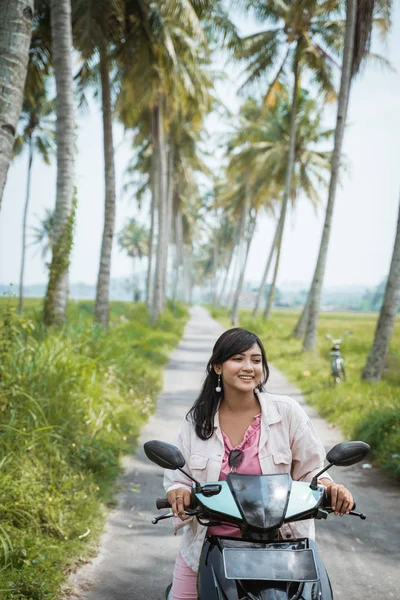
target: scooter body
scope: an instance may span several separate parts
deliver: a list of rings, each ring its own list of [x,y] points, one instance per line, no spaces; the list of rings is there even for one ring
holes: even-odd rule
[[[240,531],[240,537],[209,536],[205,538],[200,558],[197,583],[198,600],[333,600],[333,595],[329,579],[315,542],[308,538],[282,538],[280,531],[284,525],[307,519],[325,519],[332,511],[323,486],[318,484],[318,477],[332,465],[349,466],[363,459],[370,447],[362,442],[344,442],[334,447],[326,456],[330,464],[313,477],[312,483],[293,481],[289,474],[249,475],[230,472],[225,481],[198,483],[190,474],[183,470],[184,458],[178,449],[168,444],[155,441],[145,444],[145,452],[149,458],[161,466],[180,470],[193,480],[191,509],[185,510],[186,514],[195,517],[201,525],[208,526],[225,524],[236,525]],[[158,499],[157,508],[165,508],[170,505],[166,499]],[[153,523],[171,517],[172,512],[153,519]],[[350,513],[365,520],[365,515],[354,512],[355,505]],[[170,589],[167,593],[167,600],[171,598]]]
[[[198,600],[288,600],[299,598],[306,600],[332,600],[332,592],[328,577],[315,543],[307,538],[284,540],[280,539],[279,528],[284,524],[318,509],[324,498],[324,489],[321,485],[315,490],[311,489],[309,483],[293,482],[288,474],[252,476],[230,473],[226,481],[209,484],[209,490],[220,488],[220,492],[210,497],[192,491],[200,508],[211,520],[228,518],[229,522],[239,524],[242,531],[242,538],[210,536],[206,538],[202,549],[198,574]]]

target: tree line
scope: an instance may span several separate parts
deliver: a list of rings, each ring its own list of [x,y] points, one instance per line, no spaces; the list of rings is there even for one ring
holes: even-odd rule
[[[74,183],[75,117],[79,105],[85,104],[91,89],[100,97],[103,122],[104,185],[104,222],[95,301],[95,320],[104,327],[108,325],[111,253],[115,237],[116,196],[113,124],[117,120],[132,134],[133,144],[127,187],[139,201],[150,201],[147,229],[132,219],[116,238],[132,259],[148,255],[146,299],[153,323],[165,308],[169,268],[172,281],[169,296],[189,301],[192,285],[207,281],[212,287],[215,304],[229,307],[232,323],[236,324],[248,256],[260,211],[265,210],[277,221],[274,237],[266,253],[254,314],[261,310],[266,283],[272,269],[272,281],[262,314],[269,319],[274,299],[289,203],[295,204],[302,195],[315,205],[324,193],[327,204],[317,261],[305,304],[293,334],[303,341],[304,352],[315,349],[319,312],[337,188],[343,160],[342,148],[352,84],[369,54],[373,30],[385,36],[390,28],[391,0],[237,0],[231,7],[219,0],[98,0],[0,0],[0,79],[4,82],[0,110],[0,207],[9,164],[25,147],[28,154],[28,178],[24,213],[20,295],[22,305],[31,168],[36,151],[48,162],[53,151],[57,159],[56,201],[51,217],[51,256],[43,316],[46,326],[63,323],[68,295],[68,271],[79,191]],[[212,112],[224,110],[217,99],[215,85],[220,75],[213,70],[213,54],[222,51],[244,75],[243,90],[247,94],[231,132],[224,136],[221,167],[212,171],[206,149],[206,119]],[[379,380],[392,331],[400,292],[400,229],[399,225],[375,340],[362,377]],[[257,33],[241,36],[231,17],[241,13],[249,15],[260,25]],[[327,102],[337,102],[336,127],[331,131],[323,126],[324,109]],[[76,56],[80,67],[73,72],[72,57]],[[340,72],[339,90],[334,84]],[[55,84],[55,99],[49,92]]]

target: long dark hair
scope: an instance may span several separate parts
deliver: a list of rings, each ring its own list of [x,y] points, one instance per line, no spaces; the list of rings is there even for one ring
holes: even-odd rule
[[[206,367],[206,376],[202,388],[198,397],[190,410],[186,416],[187,419],[191,418],[194,424],[196,433],[198,437],[204,440],[209,439],[212,435],[214,431],[214,418],[220,401],[223,397],[223,392],[216,392],[218,377],[214,370],[214,365],[218,365],[223,363],[233,356],[245,352],[257,344],[260,348],[262,357],[263,375],[262,381],[257,386],[258,391],[264,391],[264,386],[268,379],[269,375],[269,370],[264,348],[258,336],[255,334],[243,328],[233,328],[226,331],[219,337],[214,346],[212,355]]]

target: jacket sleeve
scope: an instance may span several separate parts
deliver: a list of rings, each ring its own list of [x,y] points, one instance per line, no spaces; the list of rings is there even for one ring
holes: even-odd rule
[[[314,427],[311,421],[301,408],[300,409],[304,414],[301,424],[296,431],[291,447],[292,455],[292,467],[291,471],[292,479],[298,481],[311,481],[314,476],[324,467],[325,451],[322,443],[317,432]],[[323,477],[332,480],[331,476],[327,473],[323,473]]]
[[[175,440],[175,444],[182,453],[185,459],[185,464],[184,468],[187,472],[191,473],[189,465],[191,452],[190,451],[190,429],[193,425],[185,418],[182,423]],[[191,491],[192,485],[192,481],[179,470],[175,470],[165,469],[164,474],[164,486],[166,493],[173,489],[185,487]]]

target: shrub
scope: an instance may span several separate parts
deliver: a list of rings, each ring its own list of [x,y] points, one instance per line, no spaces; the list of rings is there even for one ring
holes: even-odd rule
[[[103,503],[112,500],[113,482],[118,473],[121,454],[134,450],[139,431],[154,408],[156,397],[161,388],[161,369],[174,345],[179,341],[188,313],[181,308],[178,316],[165,313],[156,326],[150,327],[145,306],[120,303],[112,306],[111,326],[107,332],[91,324],[92,305],[88,302],[70,303],[68,322],[61,331],[46,330],[41,326],[40,309],[34,307],[27,320],[17,317],[10,303],[1,307],[0,358],[0,597],[9,600],[56,598],[67,567],[77,555],[90,553],[103,526],[104,516]]]

